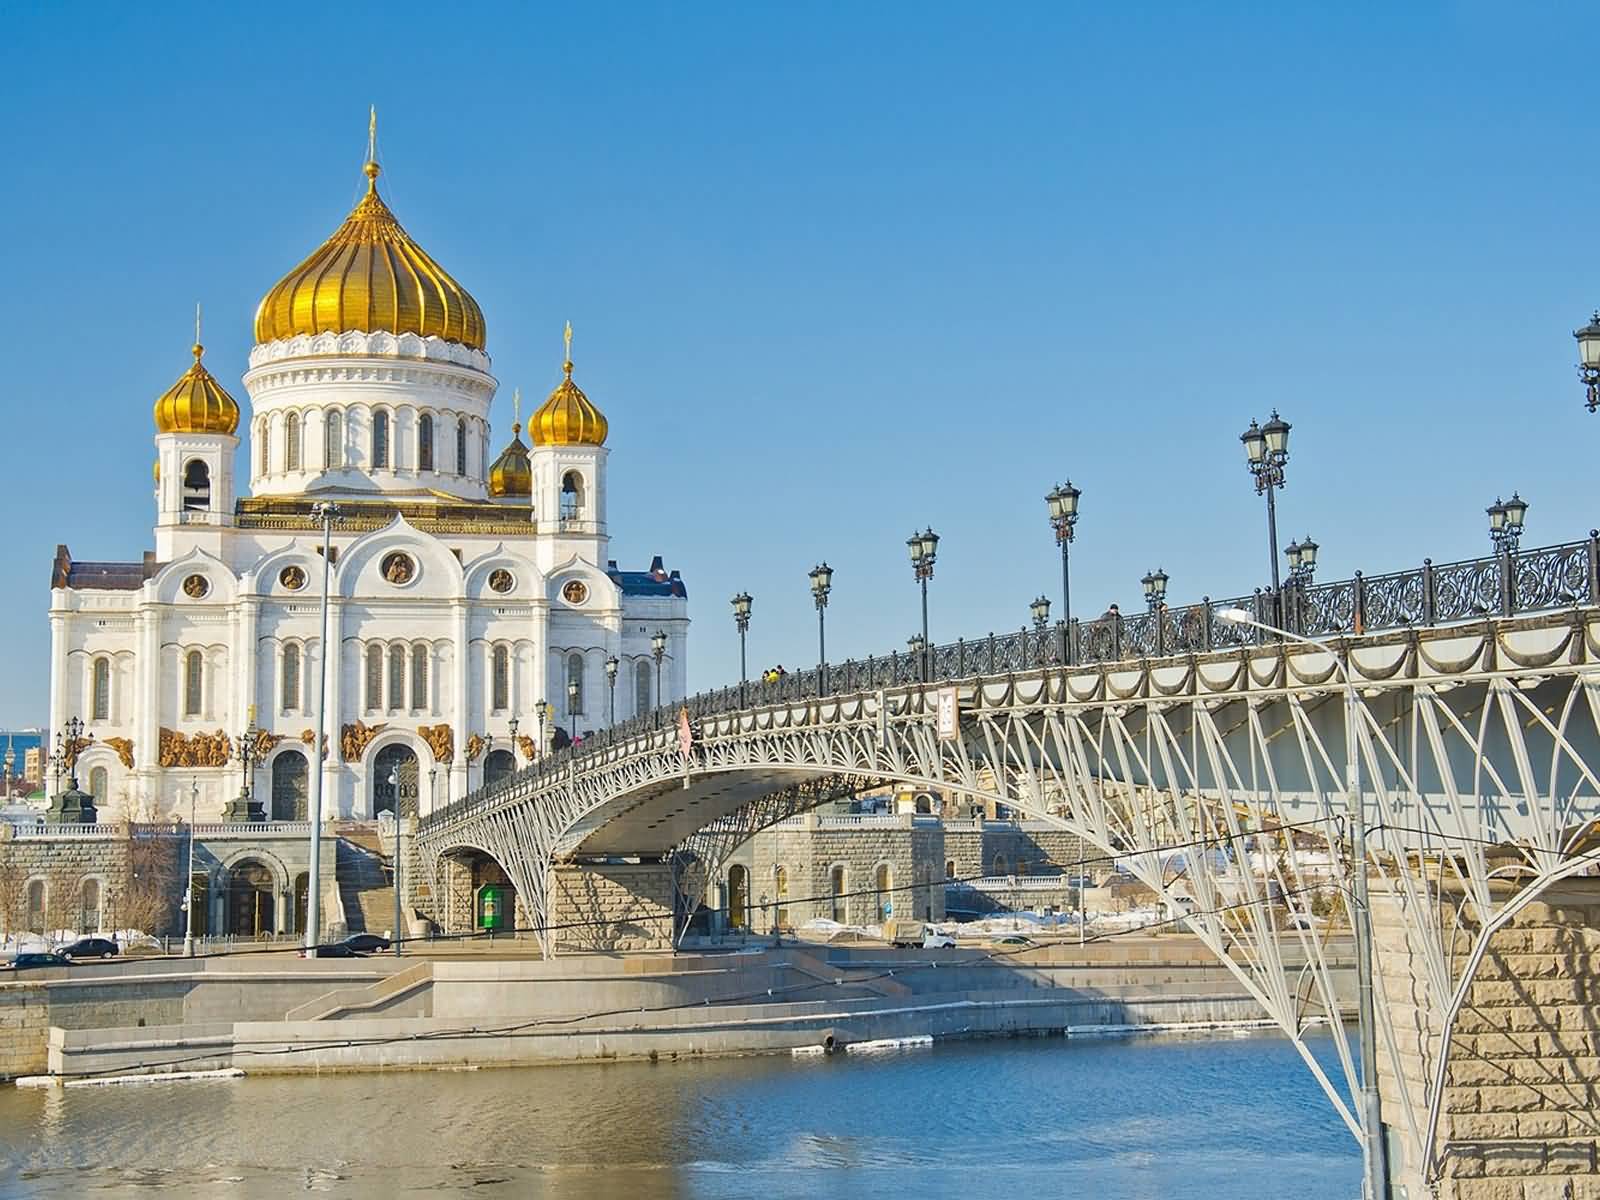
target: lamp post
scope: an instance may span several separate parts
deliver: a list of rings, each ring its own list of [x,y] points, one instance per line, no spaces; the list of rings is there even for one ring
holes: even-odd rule
[[[539,724],[539,734],[538,755],[542,759],[547,751],[546,730],[546,723],[549,718],[551,706],[548,701],[540,700],[535,706]]]
[[[395,839],[393,876],[394,912],[391,946],[394,957],[400,957],[402,952],[402,839],[404,812],[404,801],[398,767],[391,770],[388,779],[395,796]]]
[[[322,524],[322,579],[319,626],[319,655],[315,712],[315,735],[308,801],[310,832],[307,914],[305,945],[307,958],[315,958],[320,932],[320,852],[322,820],[323,747],[326,743],[326,698],[329,663],[329,603],[331,572],[331,530],[341,511],[336,504],[321,502],[312,506],[311,517]]]
[[[1518,547],[1523,532],[1528,503],[1520,498],[1519,494],[1514,492],[1511,501],[1502,501],[1498,498],[1486,511],[1489,518],[1489,531],[1492,543],[1497,551],[1514,553]]]
[[[572,741],[576,741],[578,734],[576,723],[579,686],[577,679],[569,679],[567,686],[568,712],[570,725],[569,736]]]
[[[609,699],[609,716],[608,727],[614,727],[616,722],[615,702],[616,698],[616,684],[620,661],[616,656],[612,655],[605,660],[604,668],[608,684]]]
[[[918,682],[923,681],[926,663],[925,651],[926,647],[926,639],[920,634],[913,634],[907,641],[908,651],[916,666]]]
[[[1042,633],[1045,629],[1049,620],[1050,601],[1046,596],[1040,595],[1030,605],[1030,612],[1036,632]]]
[[[832,569],[825,560],[809,571],[808,576],[818,616],[819,645],[818,696],[826,693],[825,612],[831,590]]]
[[[197,780],[192,780],[190,794],[190,817],[188,833],[187,874],[187,884],[182,906],[185,914],[184,957],[194,957],[193,922],[193,894],[195,835],[195,820],[198,785]]]
[[[1284,623],[1304,630],[1307,609],[1306,600],[1306,590],[1310,587],[1316,564],[1318,544],[1308,536],[1302,542],[1290,542],[1284,551],[1289,567],[1289,593],[1292,604],[1292,613],[1284,613]]]
[[[746,592],[740,591],[731,601],[736,627],[739,635],[741,679],[740,698],[741,708],[746,704],[747,667],[746,652],[746,637],[749,625],[753,598]]]
[[[513,773],[515,772],[518,747],[517,734],[519,723],[514,714],[509,720],[508,727],[510,742],[510,747],[513,763]]]
[[[1353,915],[1358,976],[1358,1025],[1360,1048],[1364,1168],[1367,1200],[1379,1200],[1386,1195],[1387,1174],[1376,1069],[1376,1033],[1370,916],[1365,841],[1365,812],[1360,789],[1356,736],[1359,714],[1357,693],[1345,662],[1337,655],[1331,656],[1344,684],[1346,814],[1351,833],[1354,902]],[[1307,637],[1262,622],[1241,608],[1218,609],[1216,617],[1228,623],[1258,627],[1279,637],[1307,644],[1325,652],[1328,648]]]
[[[236,738],[236,756],[241,768],[241,790],[235,801],[231,802],[225,815],[229,821],[253,822],[265,819],[265,814],[253,799],[253,771],[260,761],[258,739],[260,732],[255,721],[255,708],[252,704],[248,710],[248,726]]]
[[[1276,531],[1275,492],[1285,485],[1284,466],[1288,458],[1287,445],[1291,426],[1274,410],[1265,426],[1258,425],[1253,419],[1249,428],[1239,437],[1245,449],[1249,469],[1254,477],[1257,492],[1266,496],[1268,519],[1269,555],[1275,616],[1281,621],[1281,585],[1278,561],[1278,544]]]
[[[1046,496],[1050,519],[1061,554],[1062,576],[1062,620],[1070,624],[1069,548],[1074,535],[1081,492],[1068,481],[1058,485]]]
[[[1600,311],[1597,311],[1586,326],[1574,332],[1580,351],[1579,372],[1587,392],[1586,407],[1591,413],[1600,410]]]
[[[1147,606],[1153,613],[1164,604],[1169,577],[1160,567],[1153,572],[1147,573],[1141,581]]]
[[[929,528],[919,534],[915,533],[906,541],[915,577],[919,583],[921,592],[922,638],[924,645],[924,658],[928,655],[930,646],[928,624],[928,581],[933,575],[939,536]],[[923,678],[925,682],[931,673],[925,669]]]
[[[664,704],[665,699],[662,690],[662,666],[668,642],[668,638],[664,631],[658,629],[651,637],[651,651],[656,667],[656,698],[658,707]]]

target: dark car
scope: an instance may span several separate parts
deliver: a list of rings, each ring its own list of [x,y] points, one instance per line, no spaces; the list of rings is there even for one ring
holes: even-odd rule
[[[321,959],[366,957],[366,954],[345,942],[320,944],[316,952],[316,956]],[[303,947],[298,953],[301,958],[307,957],[307,952]]]
[[[9,964],[0,964],[0,968],[18,970],[34,968],[71,966],[71,960],[59,954],[43,952],[19,953]]]
[[[391,949],[392,943],[388,938],[372,933],[358,933],[348,937],[340,944],[360,953],[368,953],[376,951],[386,951]]]
[[[110,939],[99,937],[85,937],[59,949],[58,953],[69,959],[79,959],[92,958],[109,959],[115,957],[120,953],[116,943]]]

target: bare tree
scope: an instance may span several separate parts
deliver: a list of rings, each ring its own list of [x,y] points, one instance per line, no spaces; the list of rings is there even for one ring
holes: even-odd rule
[[[137,930],[154,935],[167,932],[181,899],[182,882],[179,877],[177,847],[178,840],[164,827],[144,827],[128,824],[122,876],[113,907],[118,927]]]

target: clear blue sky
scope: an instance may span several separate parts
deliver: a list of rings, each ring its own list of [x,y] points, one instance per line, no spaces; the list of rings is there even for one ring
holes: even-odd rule
[[[39,723],[47,708],[47,567],[58,540],[83,559],[136,559],[151,543],[152,400],[186,367],[194,301],[205,302],[207,362],[239,399],[254,309],[263,292],[336,226],[359,193],[368,103],[377,103],[386,194],[411,233],[481,301],[498,379],[496,443],[509,427],[511,387],[539,397],[558,381],[562,321],[573,320],[578,380],[610,417],[612,554],[632,568],[661,552],[691,588],[693,687],[737,676],[729,595],[752,592],[751,665],[809,663],[816,643],[805,572],[822,556],[836,568],[828,647],[834,660],[901,645],[918,620],[904,538],[930,522],[943,536],[932,598],[937,639],[1022,625],[1032,596],[1059,589],[1043,494],[1067,475],[1084,490],[1073,582],[1078,613],[1139,604],[1139,576],[1164,565],[1175,602],[1248,590],[1266,577],[1264,513],[1244,468],[1237,433],[1276,405],[1295,426],[1282,533],[1317,537],[1326,578],[1483,553],[1485,504],[1516,487],[1530,500],[1529,541],[1578,538],[1600,517],[1588,496],[1600,419],[1582,411],[1571,332],[1599,301],[1591,16],[1575,5],[879,5],[370,6],[294,14],[229,6],[10,6],[0,47],[5,380],[12,585],[0,597],[10,671],[0,722]]]

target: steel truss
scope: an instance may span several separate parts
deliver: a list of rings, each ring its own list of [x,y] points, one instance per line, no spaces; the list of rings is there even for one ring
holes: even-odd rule
[[[1415,1002],[1424,1018],[1393,1011],[1379,989],[1377,1043],[1400,1079],[1405,1039],[1418,1040],[1431,1077],[1421,1096],[1401,1087],[1401,1111],[1384,1118],[1432,1170],[1452,1027],[1490,936],[1555,882],[1594,868],[1585,844],[1600,810],[1600,610],[1588,610],[1304,646],[1279,644],[1098,667],[1057,667],[958,681],[959,736],[937,736],[937,686],[907,685],[703,715],[687,757],[673,731],[650,728],[522,773],[502,789],[435,813],[422,823],[418,849],[438,882],[442,858],[470,847],[494,858],[512,879],[541,928],[548,920],[548,870],[610,822],[710,774],[785,781],[670,850],[685,864],[684,895],[694,895],[742,841],[773,822],[870,783],[895,782],[1001,803],[1081,837],[1146,885],[1214,955],[1292,1041],[1347,1128],[1362,1136],[1358,1057],[1336,1015],[1349,1009],[1335,975],[1354,921],[1345,748],[1354,739],[1370,886],[1398,905],[1425,983]],[[1309,1047],[1308,1031],[1331,1020],[1333,1067],[1325,1068]],[[1462,927],[1474,935],[1465,954],[1459,944]]]

